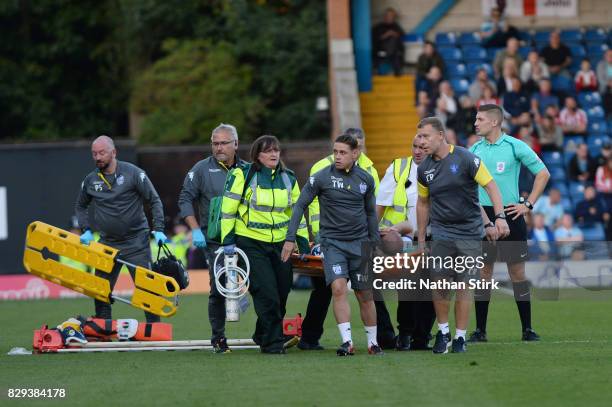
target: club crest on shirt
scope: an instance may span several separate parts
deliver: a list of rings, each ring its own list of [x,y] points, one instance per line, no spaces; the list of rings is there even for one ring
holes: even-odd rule
[[[450,169],[453,174],[457,174],[459,169],[459,166],[456,164],[454,163],[450,165]]]
[[[505,162],[501,161],[496,163],[496,171],[499,173],[503,172],[505,169]]]
[[[194,172],[189,172],[188,175],[190,181],[193,182],[194,176]]]
[[[359,185],[360,190],[361,194],[365,194],[367,190],[367,184],[362,182]]]
[[[141,182],[144,182],[146,175],[144,172],[141,172],[139,175]]]
[[[123,175],[121,175],[116,179],[117,185],[121,185],[123,184],[125,180]]]

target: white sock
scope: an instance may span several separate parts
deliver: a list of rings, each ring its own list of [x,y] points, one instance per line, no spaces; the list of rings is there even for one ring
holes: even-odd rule
[[[365,331],[366,331],[368,347],[372,345],[378,345],[377,340],[377,327],[376,325],[374,326],[365,326]]]
[[[455,339],[462,338],[465,340],[466,330],[456,329],[456,332]]]
[[[349,321],[344,323],[342,323],[338,324],[338,328],[342,339],[342,343],[349,342],[352,344],[351,326]]]
[[[438,323],[438,327],[440,331],[444,334],[448,334],[450,332],[449,327],[449,326],[448,322],[444,323]]]

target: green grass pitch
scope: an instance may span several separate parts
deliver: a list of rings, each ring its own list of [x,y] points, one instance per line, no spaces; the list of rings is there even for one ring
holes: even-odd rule
[[[285,355],[262,355],[254,350],[235,351],[231,354],[215,355],[208,351],[151,352],[7,356],[8,349],[18,346],[31,348],[32,331],[44,323],[55,325],[71,316],[93,312],[92,299],[0,302],[0,405],[105,405],[128,406],[169,405],[244,406],[296,405],[317,406],[336,405],[489,406],[612,406],[612,301],[608,294],[599,299],[566,297],[556,301],[534,301],[534,325],[544,340],[538,343],[521,343],[519,322],[515,304],[507,297],[495,297],[489,316],[489,343],[468,346],[468,354],[433,355],[429,352],[388,352],[382,357],[368,356],[365,346],[365,337],[353,297],[353,334],[358,354],[350,359],[334,356],[339,337],[332,314],[328,314],[322,343],[327,349],[321,352],[306,352],[293,348]],[[207,296],[187,296],[182,298],[179,312],[172,319],[175,339],[208,339],[210,334],[207,318]],[[65,388],[67,393],[63,400],[8,400],[7,388]],[[250,338],[256,317],[251,307],[239,323],[228,323],[227,332],[229,338]],[[293,291],[289,297],[288,315],[304,312],[308,296],[307,291]],[[115,304],[114,317],[142,317],[142,313],[122,304]],[[388,300],[391,315],[395,315],[395,305]]]

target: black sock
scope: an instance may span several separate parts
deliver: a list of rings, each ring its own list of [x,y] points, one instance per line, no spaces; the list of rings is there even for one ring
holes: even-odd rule
[[[475,303],[476,322],[477,328],[482,332],[486,332],[486,327],[488,315],[489,302],[490,298],[490,290],[476,290],[474,295]]]
[[[526,280],[522,281],[513,283],[513,289],[516,302],[520,318],[523,332],[524,331],[531,328],[531,310],[530,293],[530,289],[529,282]]]

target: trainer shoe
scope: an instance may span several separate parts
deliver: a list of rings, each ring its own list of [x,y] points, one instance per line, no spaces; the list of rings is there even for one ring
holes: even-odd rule
[[[412,340],[411,336],[407,335],[398,335],[396,338],[396,344],[395,349],[398,351],[409,351],[411,346],[411,340]]]
[[[337,350],[337,356],[350,356],[354,355],[354,349],[352,343],[348,341],[342,344]]]
[[[448,353],[448,350],[451,345],[451,338],[450,333],[444,334],[439,330],[435,338],[435,342],[433,348],[433,353],[439,354],[443,354]]]
[[[307,351],[314,350],[324,350],[324,349],[318,342],[316,343],[312,343],[304,341],[302,337],[298,343],[297,345],[298,349]]]
[[[377,344],[375,345],[370,345],[368,348],[368,354],[377,356],[381,356],[385,354],[384,353],[381,347]]]
[[[212,341],[213,351],[215,353],[222,354],[227,353],[231,353],[231,349],[229,347],[227,343],[227,339],[224,337]]]
[[[469,337],[468,342],[472,343],[481,342],[488,342],[487,336],[485,331],[481,331],[481,330],[477,328],[476,330],[471,333]]]
[[[527,328],[524,332],[523,330],[522,339],[524,341],[538,341],[540,340],[540,336],[532,329],[531,328]]]
[[[465,353],[467,350],[467,348],[465,340],[462,336],[458,338],[453,340],[452,343],[452,353]]]
[[[288,349],[295,346],[299,343],[300,339],[298,336],[296,336],[284,335],[284,342],[283,347],[284,349]]]

